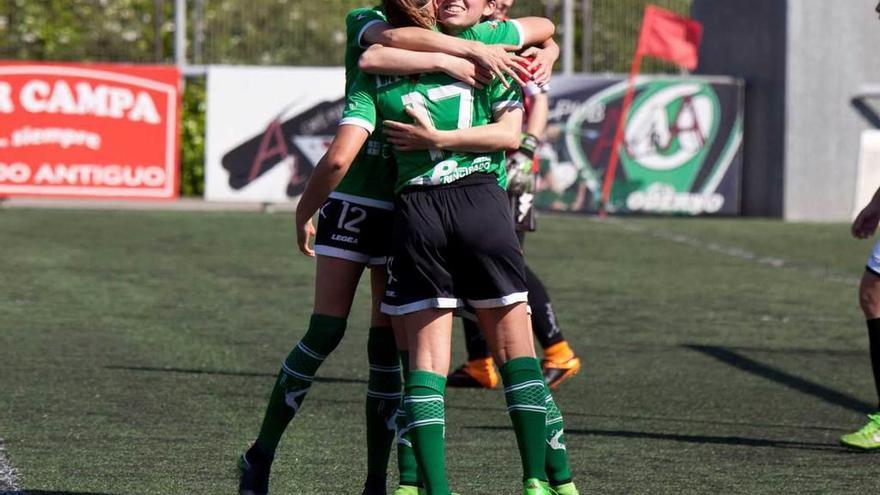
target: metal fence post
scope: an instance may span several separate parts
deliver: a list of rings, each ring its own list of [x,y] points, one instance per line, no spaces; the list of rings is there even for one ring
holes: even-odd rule
[[[570,76],[574,71],[574,50],[575,28],[574,18],[575,14],[574,7],[574,0],[564,0],[562,18],[563,16],[563,46],[562,50],[563,54],[563,73]]]
[[[187,45],[186,47],[187,33],[186,19],[187,13],[185,0],[175,0],[175,62],[181,72],[184,73],[187,65],[186,55]]]
[[[592,32],[592,0],[582,0],[582,14],[581,67],[581,72],[591,72]]]

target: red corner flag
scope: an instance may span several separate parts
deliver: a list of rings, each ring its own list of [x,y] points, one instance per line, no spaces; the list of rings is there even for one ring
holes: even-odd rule
[[[603,184],[599,209],[599,216],[605,218],[618,163],[619,152],[624,136],[624,126],[627,121],[629,108],[634,98],[636,78],[639,73],[643,56],[650,56],[669,61],[690,70],[696,69],[698,62],[698,55],[703,29],[700,23],[667,10],[649,4],[646,8],[638,44],[627,83],[627,87]]]
[[[637,55],[646,55],[669,61],[690,70],[696,69],[698,61],[698,52],[703,30],[702,25],[698,22],[650,4],[646,9],[637,50]]]

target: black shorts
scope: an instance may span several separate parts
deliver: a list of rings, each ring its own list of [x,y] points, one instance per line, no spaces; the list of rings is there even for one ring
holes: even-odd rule
[[[314,250],[319,255],[333,257],[370,265],[384,265],[390,252],[393,211],[394,203],[333,192],[320,210]]]
[[[381,309],[385,314],[400,315],[431,308],[461,308],[466,303],[475,308],[494,308],[527,301],[524,261],[515,232],[507,193],[496,184],[494,175],[476,174],[447,186],[413,189],[403,192],[396,203],[392,251],[392,256],[388,261],[388,281]]]

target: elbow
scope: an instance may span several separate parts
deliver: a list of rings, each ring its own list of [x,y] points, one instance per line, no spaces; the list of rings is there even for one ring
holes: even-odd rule
[[[383,46],[379,44],[372,44],[360,57],[358,63],[358,67],[360,71],[367,73],[377,68],[377,60],[379,55],[377,52],[383,48]]]
[[[556,26],[553,21],[545,18],[537,18],[535,24],[533,25],[534,41],[536,43],[543,43],[553,38],[556,30]]]
[[[339,174],[344,174],[347,170],[346,164],[341,160],[334,157],[327,160],[326,166],[329,172],[334,175]]]
[[[518,150],[521,143],[521,137],[520,133],[515,128],[510,132],[506,132],[506,138],[504,141],[505,151],[514,151]]]
[[[546,36],[545,35],[545,39],[551,39],[555,34],[556,26],[553,22],[548,19],[544,19],[544,24],[542,27]]]
[[[323,171],[328,175],[336,175],[341,173],[344,174],[347,170],[347,165],[341,157],[334,156],[329,153],[324,155],[316,167],[316,170],[319,169]]]

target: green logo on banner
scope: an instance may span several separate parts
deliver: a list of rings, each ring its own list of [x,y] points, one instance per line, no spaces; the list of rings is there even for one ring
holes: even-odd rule
[[[611,202],[613,210],[694,214],[719,212],[724,206],[725,198],[715,190],[728,167],[707,161],[720,133],[722,110],[718,96],[711,84],[697,81],[669,79],[657,81],[640,81],[637,85],[638,93],[630,108],[620,152],[620,166],[612,192]],[[574,162],[578,166],[590,185],[601,183],[600,171],[605,168],[625,89],[625,82],[600,91],[571,113],[567,124],[566,145]],[[696,184],[700,176],[706,177],[708,171],[708,179]],[[726,151],[736,140],[724,146]],[[724,152],[725,159],[732,156]]]
[[[690,82],[684,83],[666,82],[651,85],[636,98],[630,110],[621,155],[621,165],[625,170],[630,187],[625,200],[627,209],[637,211],[708,213],[720,211],[724,198],[718,193],[706,194],[692,192],[693,186],[718,133],[720,118],[720,104],[712,87],[704,83]]]

